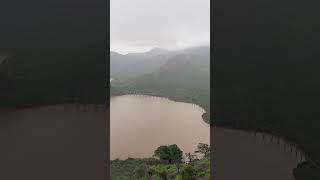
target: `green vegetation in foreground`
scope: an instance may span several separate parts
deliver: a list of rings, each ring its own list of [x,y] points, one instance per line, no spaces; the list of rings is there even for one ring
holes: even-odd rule
[[[137,168],[141,166],[143,166],[144,162],[147,159],[137,159],[129,158],[126,160],[121,160],[117,159],[115,160],[111,160],[110,164],[111,178],[113,180],[126,180],[133,176],[136,169]]]
[[[156,149],[154,153],[154,157],[150,158],[138,159],[129,158],[126,160],[111,160],[111,180],[127,180],[131,179],[138,180],[143,180],[147,178],[154,180],[165,180],[169,178],[173,180],[191,180],[200,178],[206,180],[210,180],[210,146],[205,144],[199,143],[197,151],[195,151],[196,154],[186,153],[183,157],[183,153],[177,145],[160,146]],[[197,153],[203,158],[197,159]]]

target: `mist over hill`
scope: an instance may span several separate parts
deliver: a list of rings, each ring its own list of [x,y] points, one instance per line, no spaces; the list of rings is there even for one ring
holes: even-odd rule
[[[152,72],[158,68],[166,62],[170,56],[174,54],[164,49],[156,48],[144,53],[131,53],[124,55],[115,52],[111,52],[110,55],[110,76],[119,79],[125,80],[130,78],[137,77],[140,75],[147,73]]]
[[[126,80],[134,78],[144,74],[154,72],[162,66],[166,64],[168,60],[180,54],[185,54],[196,55],[202,59],[209,58],[210,53],[207,45],[202,47],[190,48],[182,50],[176,51],[171,51],[161,48],[154,48],[149,51],[142,53],[129,53],[125,55],[120,54],[116,52],[110,52],[110,76],[122,80]]]
[[[169,51],[161,50],[155,55],[151,53],[155,51],[154,50],[144,53],[138,53],[133,56],[133,54],[123,55],[125,58],[121,59],[113,58],[115,56],[111,56],[111,62],[116,61],[122,61],[123,64],[118,63],[119,70],[117,73],[111,74],[111,76],[120,79],[118,83],[113,83],[112,87],[114,91],[111,95],[119,94],[119,91],[115,91],[116,88],[121,89],[123,94],[137,93],[139,94],[152,95],[170,98],[174,100],[197,104],[203,107],[207,112],[206,122],[210,121],[209,111],[210,107],[210,46],[203,46],[198,47],[190,48],[178,51]],[[129,74],[125,69],[127,68],[131,70]],[[150,66],[150,62],[156,62],[151,66]],[[129,68],[134,64],[133,68]],[[152,67],[147,69],[147,67]]]

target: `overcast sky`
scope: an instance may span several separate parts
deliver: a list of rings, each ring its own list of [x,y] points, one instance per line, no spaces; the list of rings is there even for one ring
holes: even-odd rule
[[[111,6],[110,36],[111,50],[124,54],[131,52],[140,52],[147,51],[154,47],[165,48],[171,50],[181,49],[201,45],[207,45],[210,41],[210,0],[111,0],[110,4]]]

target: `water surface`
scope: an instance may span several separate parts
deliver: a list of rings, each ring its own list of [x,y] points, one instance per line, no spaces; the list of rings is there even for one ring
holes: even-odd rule
[[[155,149],[161,145],[177,144],[184,152],[194,152],[198,143],[205,143],[209,144],[210,140],[210,127],[202,120],[201,116],[205,111],[197,105],[173,101],[163,98],[150,96],[136,95],[125,95],[125,96],[111,97],[110,114],[110,128],[111,132],[110,137],[110,152],[111,159],[119,158],[120,159],[125,159],[129,157],[137,158],[140,157],[148,157],[152,156]]]

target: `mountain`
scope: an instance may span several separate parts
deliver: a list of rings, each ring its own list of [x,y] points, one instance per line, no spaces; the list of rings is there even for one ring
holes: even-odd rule
[[[158,88],[165,87],[174,89],[181,88],[187,88],[191,85],[196,87],[192,89],[201,87],[209,84],[210,69],[209,67],[210,63],[209,59],[203,59],[199,56],[191,54],[179,54],[167,60],[165,64],[161,66],[154,72],[145,74],[137,78],[130,83],[138,86],[152,88]]]
[[[209,113],[210,105],[210,47],[198,47],[183,50],[177,52],[173,55],[161,66],[152,72],[141,75],[128,81],[123,88],[127,90],[128,93],[137,93],[167,97],[175,100],[197,104],[201,106]],[[206,120],[209,122],[209,116]]]
[[[195,83],[203,81],[209,78],[210,70],[210,61],[209,54],[210,56],[209,47],[207,47],[208,51],[201,53],[193,53],[201,51],[197,51],[204,48],[196,48],[183,50],[178,52],[167,60],[165,63],[152,73],[147,74],[143,75],[152,77],[154,81],[149,83],[154,84],[169,83],[170,85],[181,86],[186,86],[189,81],[192,81],[192,83]]]
[[[142,58],[150,58],[161,55],[168,54],[172,51],[167,50],[163,48],[160,48],[156,47],[154,48],[153,48],[150,50],[146,52],[133,53],[129,53],[126,55],[131,56]]]
[[[164,64],[165,64],[168,59],[176,53],[163,49],[159,48],[155,48],[147,52],[141,53],[131,53],[124,55],[120,54],[116,52],[111,52],[110,55],[110,76],[119,80],[126,80],[137,77],[141,75],[155,71],[158,68]]]

